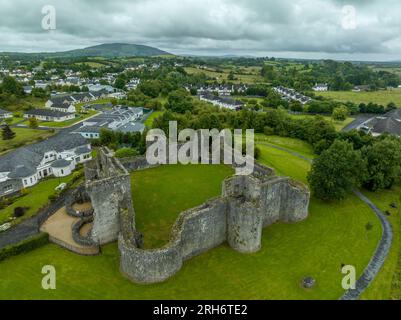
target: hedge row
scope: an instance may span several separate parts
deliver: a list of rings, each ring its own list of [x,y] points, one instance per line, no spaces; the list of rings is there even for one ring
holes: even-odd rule
[[[49,243],[49,235],[46,233],[40,233],[17,244],[4,247],[4,248],[0,249],[0,261],[4,260],[13,256],[19,255],[19,254],[28,252],[43,246]]]

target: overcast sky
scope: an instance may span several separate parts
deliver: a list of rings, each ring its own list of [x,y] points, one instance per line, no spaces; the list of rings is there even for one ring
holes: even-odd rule
[[[0,0],[0,51],[21,51],[25,52],[58,51],[80,48],[103,43],[119,42],[151,45],[177,54],[222,55],[226,54],[310,58],[327,58],[365,60],[401,60],[401,0],[395,0],[184,0],[8,0]],[[56,11],[56,30],[43,30],[42,25],[42,8],[47,5],[53,5]]]

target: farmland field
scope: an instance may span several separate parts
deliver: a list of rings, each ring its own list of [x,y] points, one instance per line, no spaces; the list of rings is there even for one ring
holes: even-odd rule
[[[393,102],[399,107],[401,107],[401,89],[396,89],[390,90],[384,90],[369,92],[362,92],[342,91],[334,92],[336,91],[321,92],[317,94],[324,97],[333,99],[338,101],[345,102],[350,101],[358,104],[361,103],[367,103],[371,102],[379,104],[386,106],[388,103]]]

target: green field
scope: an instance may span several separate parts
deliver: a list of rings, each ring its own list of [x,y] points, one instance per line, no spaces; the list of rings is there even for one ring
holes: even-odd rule
[[[255,141],[258,143],[266,143],[271,144],[293,151],[302,155],[306,157],[313,158],[314,156],[314,152],[312,146],[306,142],[302,141],[302,140],[286,137],[274,136],[276,135],[269,136],[262,134],[255,134]]]
[[[368,197],[384,212],[388,211],[392,214],[388,218],[393,227],[393,244],[389,256],[388,256],[383,268],[373,283],[362,296],[362,299],[368,299],[401,300],[401,186],[397,185],[390,190],[384,190],[377,192],[372,192],[364,191],[364,194]],[[396,204],[398,208],[391,208],[392,203]]]
[[[344,121],[339,121],[333,120],[331,116],[322,116],[325,120],[333,124],[333,125],[337,131],[341,131],[344,128],[356,119],[349,117]],[[313,117],[316,115],[309,115],[305,114],[299,115],[291,114],[291,117],[295,119],[303,119],[309,117]]]
[[[67,177],[61,178],[50,178],[41,182],[33,187],[26,189],[26,195],[20,198],[11,205],[0,211],[0,225],[7,222],[10,222],[9,219],[13,216],[15,207],[24,207],[28,208],[24,216],[15,220],[11,222],[14,225],[19,223],[37,213],[39,209],[45,206],[49,201],[48,196],[55,194],[55,188],[62,183],[67,183],[72,179],[72,175]]]
[[[324,97],[333,99],[338,101],[345,102],[350,101],[358,104],[363,103],[367,103],[371,102],[379,104],[386,106],[388,103],[393,102],[399,107],[401,107],[401,89],[396,89],[390,90],[385,90],[369,92],[363,92],[341,91],[332,91],[317,93]]]
[[[154,111],[146,120],[144,123],[148,128],[152,128],[154,119],[161,116],[164,113],[161,111]]]
[[[256,68],[249,68],[247,69],[243,69],[242,71],[246,70],[247,74],[238,73],[234,73],[236,80],[230,80],[230,82],[237,84],[242,83],[250,83],[248,84],[264,82],[264,80],[260,74],[260,69]],[[230,69],[225,69],[220,72],[210,69],[200,69],[192,67],[188,67],[184,70],[189,74],[199,74],[203,73],[207,76],[215,79],[220,82],[225,81],[229,81],[228,77],[230,73]]]
[[[131,174],[132,187],[134,206],[137,218],[137,229],[145,235],[145,248],[156,248],[161,247],[169,241],[171,229],[178,217],[179,213],[202,204],[206,199],[210,199],[221,195],[222,187],[222,182],[225,178],[234,174],[234,172],[230,167],[222,165],[215,166],[205,165],[201,165],[197,166],[193,165],[186,166],[178,165],[172,165],[148,170],[135,172]],[[172,188],[173,181],[180,182]]]
[[[310,217],[301,223],[293,224],[279,223],[264,229],[262,243],[263,249],[255,254],[246,255],[235,252],[225,244],[186,262],[178,274],[164,283],[146,286],[133,284],[119,274],[119,255],[116,244],[105,246],[100,256],[94,257],[78,256],[54,245],[49,245],[29,253],[12,258],[0,263],[0,299],[10,298],[67,299],[336,299],[343,293],[341,267],[342,263],[356,266],[358,276],[362,273],[375,249],[381,235],[380,223],[370,209],[356,197],[352,195],[343,201],[332,203],[323,202],[312,198],[310,206]],[[166,234],[160,227],[166,230],[176,214],[175,208],[184,208],[193,202],[187,204],[183,194],[190,194],[194,199],[203,200],[196,194],[208,192],[203,182],[205,173],[203,167],[189,167],[182,173],[177,172],[178,166],[168,166],[133,174],[134,186],[137,190],[134,198],[138,227],[142,231],[147,229],[159,234],[156,239],[149,238],[152,243],[158,243]],[[288,153],[261,146],[262,154],[261,162],[275,166],[279,174],[285,174],[304,181],[310,164]],[[55,266],[57,271],[57,290],[47,291],[41,289],[41,267],[48,264]],[[300,280],[306,276],[313,276],[317,281],[316,288],[306,291],[300,287]],[[306,154],[311,150],[293,141],[290,147]],[[274,141],[282,146],[287,142],[275,136]],[[369,222],[374,226],[370,231],[365,228]],[[222,176],[229,172],[222,173],[220,167],[215,167]],[[162,187],[156,187],[156,178]],[[189,178],[193,183],[183,182]],[[179,174],[179,178],[170,179]]]
[[[84,114],[80,114],[76,117],[73,119],[65,121],[60,122],[50,121],[38,121],[38,125],[41,126],[51,128],[63,128],[71,126],[90,117],[94,116],[98,114],[98,112],[96,111],[89,110],[88,112]],[[21,123],[23,125],[29,126],[29,121],[27,120]]]
[[[16,134],[15,138],[11,140],[2,140],[0,136],[0,154],[4,153],[13,149],[26,145],[34,143],[42,139],[44,139],[54,134],[49,131],[37,130],[21,128],[11,128]]]

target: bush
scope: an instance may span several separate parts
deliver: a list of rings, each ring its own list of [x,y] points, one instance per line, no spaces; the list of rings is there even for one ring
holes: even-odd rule
[[[23,241],[15,245],[8,246],[1,249],[0,250],[0,261],[4,260],[13,256],[19,255],[19,254],[28,252],[48,244],[49,240],[49,237],[47,233],[41,233],[37,235]]]
[[[14,210],[14,217],[17,218],[22,217],[25,213],[27,209],[28,208],[20,207],[16,207]]]
[[[137,150],[130,148],[124,148],[117,150],[115,153],[115,157],[120,158],[125,158],[137,156],[138,154]]]
[[[48,200],[51,202],[53,202],[57,200],[57,195],[53,194],[48,196]]]

